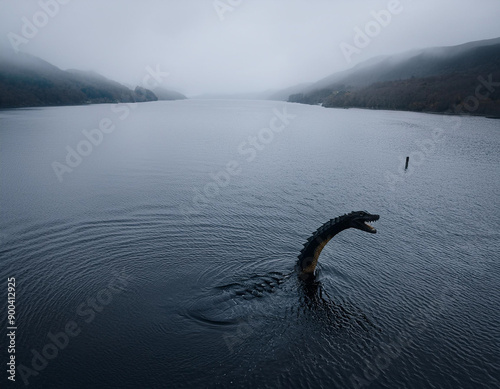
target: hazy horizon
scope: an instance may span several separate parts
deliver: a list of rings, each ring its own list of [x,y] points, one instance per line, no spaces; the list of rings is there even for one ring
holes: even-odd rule
[[[149,67],[168,74],[161,86],[192,96],[202,94],[237,94],[282,89],[301,83],[312,82],[377,56],[395,54],[419,48],[460,45],[467,42],[500,37],[500,26],[495,20],[500,11],[500,1],[486,0],[479,5],[465,1],[443,0],[438,5],[428,0],[418,1],[405,0],[352,2],[319,0],[312,2],[301,0],[255,0],[251,2],[236,0],[133,1],[129,0],[109,0],[104,3],[94,0],[45,0],[26,2],[0,0],[0,47],[3,52],[11,47],[39,57],[63,69],[91,70],[122,83],[139,86]],[[366,37],[355,41],[361,29]]]

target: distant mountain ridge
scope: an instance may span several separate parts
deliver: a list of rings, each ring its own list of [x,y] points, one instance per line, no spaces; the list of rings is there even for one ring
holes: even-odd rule
[[[162,87],[158,87],[153,89],[154,94],[158,97],[159,100],[182,100],[187,99],[187,97],[181,93],[163,88]]]
[[[479,77],[487,78],[490,74],[494,81],[500,82],[500,38],[471,42],[457,46],[417,50],[397,55],[374,58],[345,71],[333,74],[296,93],[289,96],[289,101],[310,104],[322,104],[327,107],[350,107],[440,112],[453,112],[457,105],[463,104],[471,96],[475,96],[476,89],[480,84]],[[493,91],[489,91],[488,96],[482,98],[480,106],[472,113],[486,115],[500,115],[500,87]]]
[[[65,71],[37,57],[22,53],[1,56],[0,61],[0,108],[73,105],[104,103],[122,103],[156,101],[160,98],[152,91],[138,86],[132,90],[95,72],[87,72],[73,69]],[[186,97],[176,92],[172,92],[173,99]],[[163,89],[161,93],[167,93]]]
[[[471,42],[455,46],[443,47],[437,47],[415,50],[390,56],[382,56],[373,58],[361,63],[346,71],[335,73],[311,85],[306,91],[317,90],[341,83],[354,87],[360,87],[367,86],[373,83],[420,77],[434,76],[454,71],[467,70],[472,64],[462,63],[458,60],[462,58],[474,59],[470,55],[478,48],[500,44],[500,38]]]

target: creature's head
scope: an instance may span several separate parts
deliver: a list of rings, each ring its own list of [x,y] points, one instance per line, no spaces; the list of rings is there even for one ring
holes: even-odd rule
[[[371,214],[365,211],[359,211],[355,212],[351,212],[350,214],[346,215],[350,228],[354,228],[371,233],[375,233],[377,232],[375,228],[371,226],[368,222],[373,222],[378,220],[380,216],[379,215]]]

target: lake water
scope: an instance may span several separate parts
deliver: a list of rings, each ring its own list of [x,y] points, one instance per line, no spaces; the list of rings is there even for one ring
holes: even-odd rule
[[[100,105],[0,111],[0,203],[1,227],[0,272],[3,287],[2,324],[6,315],[7,277],[16,279],[16,386],[38,388],[148,388],[221,387],[270,388],[500,388],[500,231],[500,121],[402,112],[333,109],[271,101],[194,101],[158,102],[128,106]],[[292,272],[299,252],[312,231],[331,218],[359,209],[380,215],[376,235],[350,229],[335,237],[321,252],[317,283],[307,286]],[[6,336],[1,349],[3,367],[8,360]],[[403,168],[405,156],[410,156],[409,170]]]

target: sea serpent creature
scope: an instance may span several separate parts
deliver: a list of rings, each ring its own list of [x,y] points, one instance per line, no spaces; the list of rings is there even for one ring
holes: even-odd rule
[[[379,219],[379,215],[371,214],[365,211],[356,211],[330,220],[317,229],[304,245],[298,257],[297,265],[300,277],[306,279],[313,276],[317,265],[319,256],[322,250],[329,241],[336,235],[342,231],[351,228],[357,229],[371,233],[376,233],[376,229],[367,222],[373,222]]]
[[[235,296],[240,296],[246,299],[257,297],[261,297],[267,293],[271,293],[293,275],[298,274],[299,278],[306,282],[302,284],[309,296],[315,295],[320,285],[314,276],[315,271],[320,253],[325,246],[335,235],[348,228],[354,228],[372,233],[376,233],[376,229],[367,223],[379,220],[379,215],[371,214],[365,211],[358,211],[340,216],[327,222],[314,232],[304,245],[301,251],[294,271],[287,273],[273,272],[263,275],[256,274],[246,279],[235,281],[229,284],[218,286],[216,289],[231,290]]]

